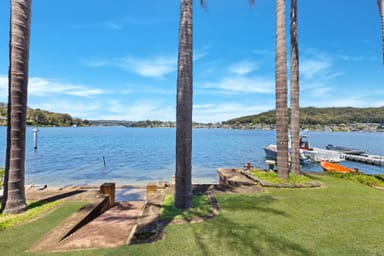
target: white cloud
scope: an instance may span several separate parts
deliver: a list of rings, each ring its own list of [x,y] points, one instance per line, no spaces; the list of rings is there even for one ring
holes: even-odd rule
[[[272,55],[274,54],[274,50],[261,50],[257,49],[252,51],[254,54],[261,55]]]
[[[363,56],[350,56],[345,54],[341,54],[339,57],[343,60],[348,61],[366,61],[368,59],[369,61],[369,58],[367,58]]]
[[[27,105],[32,108],[38,108],[46,110],[53,112],[62,113],[68,113],[73,117],[85,119],[94,119],[98,119],[98,113],[103,110],[103,106],[99,102],[95,101],[89,102],[69,100],[61,99],[63,100],[53,99],[49,99],[49,97],[46,101],[35,103],[31,103]]]
[[[104,23],[104,26],[108,29],[114,30],[118,30],[122,29],[122,25],[112,21],[108,21]]]
[[[331,67],[331,61],[327,59],[304,59],[300,64],[299,71],[300,69],[300,75],[301,75],[306,79],[310,79],[319,74],[320,73],[325,71]]]
[[[243,61],[234,64],[229,67],[229,72],[238,75],[245,75],[255,70],[257,67],[256,63],[248,61]]]
[[[105,93],[105,91],[101,89],[96,88],[92,88],[82,85],[67,83],[51,79],[47,79],[38,77],[29,77],[28,94],[31,95],[39,96],[62,95],[69,95],[88,98],[99,95]],[[8,77],[0,74],[0,95],[2,101],[8,94]]]
[[[208,104],[194,105],[193,114],[193,120],[199,122],[219,122],[228,120],[233,118],[260,113],[269,110],[271,106],[261,105],[252,105],[236,103],[222,103],[220,104]]]
[[[315,105],[313,99],[314,98],[304,98],[304,100],[300,103],[303,107],[307,106],[324,107],[345,107],[349,106],[354,107],[368,107],[366,102],[363,101],[363,100],[353,96],[347,96],[343,97],[343,100],[340,100],[340,98],[332,96],[330,96],[326,98],[320,98],[316,100]]]
[[[120,67],[145,77],[162,78],[166,75],[175,71],[177,66],[177,62],[176,58],[167,56],[156,56],[158,57],[148,58],[148,59],[128,57],[122,58],[117,59],[117,65]]]
[[[35,77],[30,77],[29,79],[28,94],[33,95],[40,96],[44,96],[52,94],[63,94],[76,96],[83,97],[89,97],[102,94],[105,92],[101,89],[89,88],[85,86],[72,84],[43,78]],[[1,91],[0,95],[3,97],[8,94],[8,77],[0,75],[0,85]]]
[[[133,57],[127,56],[129,57],[123,57],[117,58],[110,60],[94,59],[84,60],[83,64],[90,67],[100,67],[107,66],[118,67],[132,72],[145,77],[159,78],[162,79],[166,75],[173,72],[177,70],[177,58],[170,56],[155,56],[151,58],[141,58]],[[199,59],[205,56],[203,52],[201,55],[194,57]]]
[[[116,19],[118,20],[113,20],[99,21],[91,23],[77,23],[74,25],[73,26],[74,29],[83,30],[119,30],[123,29],[126,22],[124,20],[120,20]]]
[[[370,91],[363,91],[358,94],[355,93],[355,90],[344,91],[341,98],[339,93],[337,93],[338,88],[333,88],[329,86],[321,84],[314,84],[304,89],[300,98],[300,103],[303,107],[307,106],[324,107],[344,107],[348,106],[355,107],[380,107],[384,106],[384,101],[381,95],[384,95],[384,90]]]
[[[206,45],[199,49],[194,49],[193,54],[193,61],[197,61],[203,58],[209,54],[209,52],[208,52],[211,47],[210,45]]]
[[[127,120],[131,121],[148,120],[161,120],[166,121],[171,120],[175,120],[175,106],[164,105],[160,103],[143,101],[138,101],[128,105],[124,104],[118,101],[112,100],[106,103],[108,104],[107,109],[109,113],[104,114],[102,117],[103,119],[112,120]]]
[[[196,52],[196,50],[193,54],[193,61],[197,61],[205,57],[207,54],[206,52]]]
[[[210,82],[202,83],[201,87],[209,89],[217,89],[222,92],[241,93],[273,93],[275,84],[273,80],[270,80],[262,78],[255,78],[257,77],[250,78],[238,76],[231,77],[224,77],[221,81],[217,82]]]
[[[110,65],[111,64],[107,61],[103,60],[87,60],[85,61],[82,62],[87,66],[94,67],[101,67]]]
[[[309,96],[316,98],[320,98],[327,97],[331,92],[332,94],[333,89],[331,86],[325,83],[321,83],[319,82],[317,83],[304,83],[301,85],[301,89],[300,89],[302,94],[308,93]]]
[[[300,61],[300,76],[305,80],[313,81],[317,83],[320,81],[330,81],[338,77],[346,75],[347,74],[343,71],[338,70],[338,66],[336,60],[341,59],[347,59],[350,57],[344,56],[339,56],[335,55],[331,56],[328,54],[317,49],[310,48],[303,51],[303,56]]]
[[[9,77],[0,75],[0,102],[2,102],[4,103],[8,101],[8,78]]]
[[[31,77],[29,80],[29,85],[28,92],[30,95],[45,96],[52,94],[63,94],[82,97],[90,97],[102,94],[105,92],[101,89],[93,88],[88,88],[87,86],[71,84],[53,80],[43,78],[35,77]]]
[[[126,95],[130,94],[149,95],[175,95],[176,91],[176,82],[174,82],[174,89],[170,89],[162,84],[160,85],[150,85],[146,83],[125,83],[123,89],[113,90],[109,90],[110,94],[115,93],[121,95],[125,94]]]

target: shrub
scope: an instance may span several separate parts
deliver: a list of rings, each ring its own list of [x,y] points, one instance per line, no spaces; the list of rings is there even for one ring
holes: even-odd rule
[[[379,186],[384,187],[384,180],[382,175],[375,175],[377,176],[363,174],[361,173],[355,174],[357,173],[331,173],[331,172],[327,174],[334,177],[336,177],[349,180],[358,182],[366,185],[373,186]]]
[[[311,178],[307,177],[307,176],[290,173],[289,176],[288,180],[284,180],[278,177],[277,173],[276,172],[268,171],[264,171],[257,169],[255,169],[251,171],[252,175],[261,180],[271,183],[280,184],[284,183],[293,184],[297,184],[311,182],[312,180]]]

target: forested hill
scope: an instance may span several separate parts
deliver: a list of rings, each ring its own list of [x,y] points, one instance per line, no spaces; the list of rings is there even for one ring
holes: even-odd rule
[[[27,125],[36,126],[74,126],[72,125],[81,126],[88,125],[88,121],[79,119],[80,118],[74,118],[70,115],[65,113],[57,113],[51,112],[44,110],[38,109],[34,109],[27,107],[27,114],[26,119]],[[0,125],[5,126],[7,123],[7,105],[3,103],[0,103]]]
[[[384,107],[374,108],[363,108],[343,107],[321,108],[310,107],[300,109],[300,124],[314,125],[321,124],[319,125],[338,124],[363,123],[384,123]],[[224,124],[275,124],[276,118],[276,114],[275,110],[271,110],[257,115],[246,116],[233,119],[224,122]]]

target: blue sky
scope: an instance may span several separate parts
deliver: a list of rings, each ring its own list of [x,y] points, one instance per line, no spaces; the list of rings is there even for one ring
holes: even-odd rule
[[[153,120],[175,120],[178,31],[180,0],[155,1],[151,0],[103,0],[33,0],[31,39],[28,106],[67,114],[84,119]],[[207,10],[203,10],[195,0],[194,5],[194,105],[193,120],[200,122],[218,122],[241,116],[255,114],[275,108],[274,70],[275,28],[275,0],[257,0],[254,8],[250,9],[246,0],[207,0]],[[375,107],[384,106],[384,68],[381,57],[381,29],[376,0],[299,0],[299,26],[301,106],[329,107],[336,106]],[[0,102],[7,102],[8,43],[9,33],[9,1],[0,1]]]

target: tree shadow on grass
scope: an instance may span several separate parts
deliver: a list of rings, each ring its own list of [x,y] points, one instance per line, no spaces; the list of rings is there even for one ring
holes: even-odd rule
[[[208,195],[209,199],[211,202],[211,209],[207,211],[206,204],[203,212],[208,212],[208,214],[202,216],[200,210],[202,209],[196,209],[192,208],[187,211],[175,209],[172,205],[163,205],[165,193],[159,193],[150,197],[143,211],[143,215],[139,217],[138,222],[139,223],[135,233],[130,242],[132,244],[148,243],[163,239],[165,234],[164,233],[165,228],[171,223],[185,223],[202,221],[208,218],[212,218],[217,210],[217,204],[216,199]],[[204,186],[197,189],[195,185],[193,192],[194,195],[208,194],[207,190],[208,186]],[[161,209],[163,209],[165,213],[161,216]]]
[[[246,224],[237,222],[230,218],[221,215],[215,220],[206,222],[203,229],[192,227],[195,237],[194,237],[203,255],[210,255],[214,254],[218,255],[222,254],[227,255],[312,255],[312,252],[304,248],[298,243],[293,242],[283,237],[266,230],[263,226],[250,222]],[[209,232],[210,240],[201,239],[203,233]]]
[[[304,248],[298,243],[290,241],[282,236],[275,234],[268,230],[262,225],[253,222],[251,217],[248,221],[245,216],[241,219],[235,219],[238,214],[232,215],[235,211],[261,211],[267,213],[284,217],[290,216],[286,213],[269,207],[267,205],[276,200],[271,196],[267,195],[263,195],[259,197],[244,197],[244,199],[238,200],[234,199],[222,204],[221,207],[225,212],[220,213],[215,219],[205,222],[203,227],[199,226],[193,226],[191,227],[195,237],[194,238],[200,249],[203,255],[221,254],[230,255],[312,255],[312,253]],[[225,201],[225,197],[218,201]],[[209,240],[203,238],[209,236]]]
[[[301,248],[299,244],[292,243],[268,232],[263,230],[262,226],[257,226],[250,218],[249,222],[243,219],[238,222],[227,217],[228,212],[231,213],[245,211],[256,211],[286,217],[290,216],[285,212],[268,206],[278,199],[262,193],[258,196],[252,195],[238,194],[220,195],[220,201],[223,206],[218,205],[214,195],[212,199],[212,193],[207,186],[200,187],[193,190],[194,194],[207,194],[211,193],[210,198],[212,204],[212,208],[215,213],[206,218],[199,219],[204,220],[213,219],[210,221],[206,221],[202,224],[204,228],[202,230],[200,225],[190,225],[186,228],[191,229],[195,235],[194,239],[203,255],[208,255],[217,254],[215,250],[222,248],[238,248],[247,252],[242,253],[235,252],[233,253],[247,255],[259,252],[263,252],[263,245],[272,246],[277,251],[284,254],[285,250],[293,252],[297,255],[308,255],[309,253]],[[178,221],[173,218],[161,219],[159,215],[149,221],[144,221],[139,225],[130,244],[147,243],[163,239],[165,237],[164,230],[171,223],[180,223],[195,222],[197,218],[185,219]],[[160,211],[162,204],[162,200],[149,201],[146,207],[153,212]],[[201,237],[210,237],[212,232],[217,237],[212,246],[212,237],[206,240]],[[220,207],[223,207],[225,214],[221,213],[217,217],[216,214]],[[216,246],[218,249],[211,249]],[[228,247],[228,243],[232,247]]]
[[[221,207],[224,207],[226,210],[234,212],[235,211],[248,211],[250,210],[269,213],[286,217],[290,216],[286,212],[269,207],[267,206],[277,200],[272,196],[263,194],[259,196],[245,195],[231,195],[225,196],[230,199],[223,201]],[[231,200],[232,197],[235,200]]]
[[[160,209],[162,208],[162,204],[164,196],[161,192],[156,194],[149,197],[144,209],[141,217],[140,215],[137,220],[138,224],[136,230],[129,243],[132,244],[137,244],[148,243],[163,239],[164,235],[164,230],[167,225],[172,221],[172,219],[162,220],[160,218]]]
[[[59,194],[55,195],[45,198],[39,199],[41,200],[35,201],[33,202],[28,205],[28,209],[32,209],[36,207],[38,207],[47,203],[48,203],[73,196],[84,192],[87,190],[82,190],[78,189],[80,190],[76,190]]]

